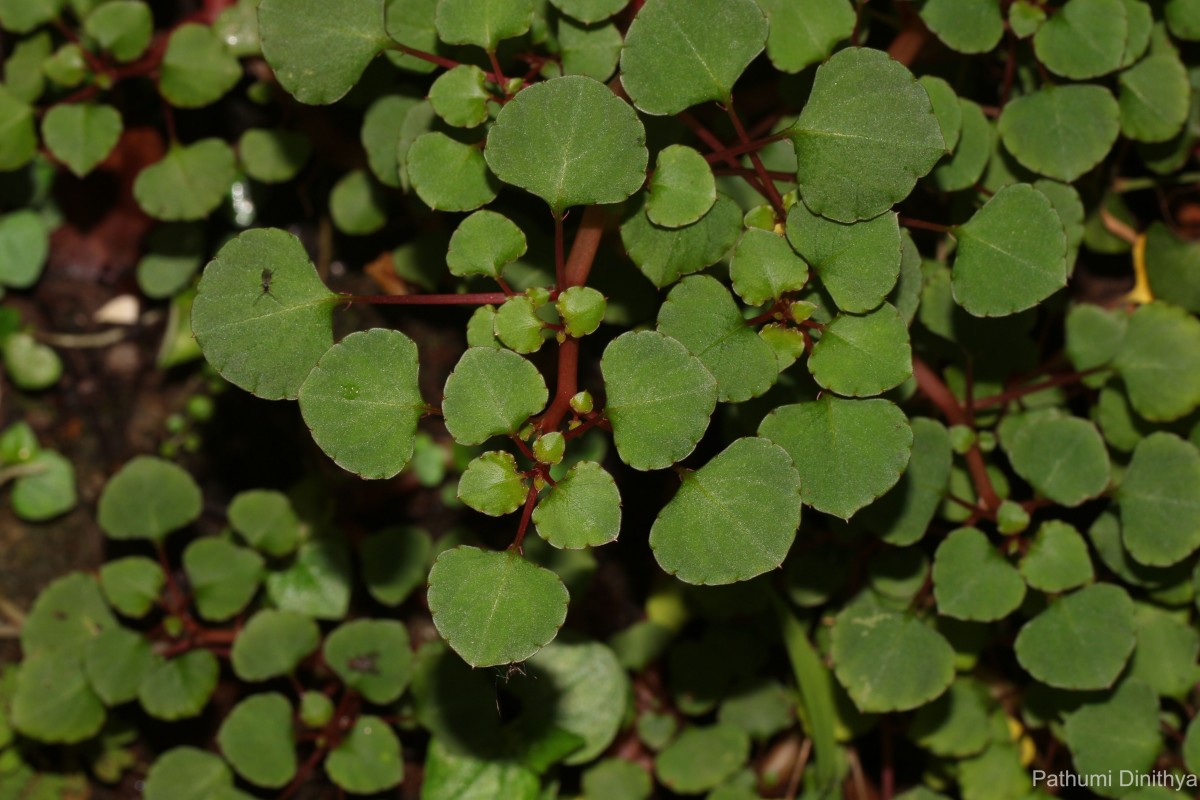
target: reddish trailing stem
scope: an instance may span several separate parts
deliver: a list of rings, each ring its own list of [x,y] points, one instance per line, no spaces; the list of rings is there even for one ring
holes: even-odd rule
[[[952,230],[949,226],[917,219],[900,216],[899,223],[906,227],[914,228],[932,231],[940,233],[948,233]]]
[[[522,547],[522,543],[530,521],[532,513],[537,501],[538,491],[536,487],[531,485],[528,491],[527,496],[518,530],[511,547],[519,553],[523,554]]]
[[[1002,405],[1028,395],[1060,386],[1069,385],[1080,381],[1085,377],[1097,372],[1102,368],[1094,368],[1087,370],[1054,376],[1038,383],[1030,384],[1009,389],[999,394],[975,400],[972,408],[976,410]]]
[[[386,305],[476,305],[501,304],[508,298],[504,292],[481,293],[410,295],[345,295],[340,298],[341,302]]]
[[[760,181],[766,189],[768,198],[778,218],[782,219],[787,217],[782,198],[772,179],[768,174],[760,157],[756,151],[750,151],[748,155]],[[731,102],[726,110],[740,142],[745,145],[752,141]]]

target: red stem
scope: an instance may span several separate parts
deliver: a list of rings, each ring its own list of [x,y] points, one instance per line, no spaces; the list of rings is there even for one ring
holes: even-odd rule
[[[713,173],[718,176],[725,175],[745,177],[757,176],[757,171],[753,169],[741,168],[723,167],[712,169]],[[796,178],[795,174],[779,171],[766,171],[766,175],[775,180],[790,181],[794,182]]]
[[[778,220],[787,217],[782,197],[772,179],[768,174],[760,157],[756,151],[752,151],[748,154],[761,183],[765,186],[769,200],[776,213]],[[746,144],[752,141],[747,133],[743,124],[731,102],[726,109],[740,142]]]
[[[607,421],[601,414],[596,413],[580,425],[568,431],[564,436],[565,439],[570,440],[581,436],[594,427],[599,426],[603,428],[607,425]]]
[[[1004,404],[1028,395],[1049,389],[1078,382],[1087,376],[1097,372],[1102,368],[1092,368],[1092,369],[1055,376],[1040,382],[1010,389],[996,395],[975,400],[973,407],[977,410]]]
[[[561,213],[554,213],[555,257],[555,268],[556,284],[560,291],[564,291],[567,287],[565,281],[565,267],[564,244],[563,219]]]
[[[900,224],[907,227],[933,231],[941,233],[948,233],[951,229],[949,226],[917,219],[902,216],[898,218]]]
[[[538,497],[538,491],[535,486],[531,485],[528,491],[526,500],[518,530],[511,547],[523,556],[522,543],[525,535]]]
[[[322,745],[317,747],[309,757],[301,766],[296,773],[293,779],[279,796],[278,800],[287,800],[299,790],[310,774],[321,761],[326,752],[327,746]]]
[[[723,161],[731,167],[740,169],[741,165],[720,139],[689,112],[682,112],[676,117],[690,128],[696,136],[715,152],[705,157],[710,164]],[[756,176],[748,175],[743,175],[747,183],[766,198],[766,189],[758,181]]]
[[[706,155],[706,159],[710,164],[723,160],[729,162],[730,158],[743,154],[759,150],[773,143],[788,138],[784,132],[765,138],[730,146]],[[730,166],[741,166],[734,161]]]
[[[483,293],[408,295],[345,295],[340,298],[343,302],[385,305],[476,305],[501,304],[508,298],[504,292]]]

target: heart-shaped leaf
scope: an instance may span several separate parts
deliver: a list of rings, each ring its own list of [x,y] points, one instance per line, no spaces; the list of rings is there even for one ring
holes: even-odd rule
[[[774,232],[749,227],[742,235],[731,258],[729,271],[734,291],[748,304],[758,306],[780,298],[786,292],[798,291],[804,287],[809,277],[808,266],[792,247],[786,237]]]
[[[462,277],[481,275],[499,278],[504,268],[525,254],[528,247],[525,235],[519,227],[504,215],[488,210],[479,210],[462,221],[451,237],[446,255],[446,262],[452,274]]]
[[[1181,561],[1200,547],[1200,453],[1194,445],[1170,433],[1158,432],[1144,438],[1137,446],[1117,493],[1121,517],[1123,541],[1131,556],[1139,562],[1149,566],[1166,567]]]
[[[1063,506],[1072,507],[1100,494],[1108,485],[1111,472],[1107,450],[1102,437],[1093,423],[1080,418],[1040,415],[1018,428],[1011,441],[1004,442],[1014,470],[1044,496]]]
[[[46,114],[42,121],[42,133],[44,142],[54,156],[65,164],[77,177],[82,177],[107,158],[117,144],[123,130],[122,116],[111,105],[79,103],[54,105]]]
[[[985,622],[1003,619],[1019,607],[1025,596],[1026,588],[1020,573],[1000,554],[983,533],[974,528],[961,528],[948,535],[937,549],[932,574],[934,592],[940,614],[962,620]]]
[[[1119,133],[1119,105],[1107,88],[1093,85],[1070,84],[1058,86],[1047,86],[1009,102],[1004,108],[998,123],[998,129],[1005,148],[1023,166],[1045,176],[1066,182],[1072,182],[1097,165],[1110,151]]]
[[[418,196],[432,209],[442,211],[472,211],[491,202],[496,196],[499,184],[489,170],[484,155],[474,146],[457,141],[440,132],[430,132],[419,136],[408,146],[405,158],[407,177]],[[400,147],[406,143],[402,138]]]
[[[293,730],[293,708],[287,698],[276,692],[251,695],[239,703],[226,716],[217,734],[217,742],[223,755],[242,778],[257,786],[273,789],[284,787],[297,771],[296,745]]]
[[[716,186],[710,165],[698,151],[682,145],[671,145],[659,152],[649,187],[649,194],[645,206],[647,215],[654,224],[670,228],[675,228],[694,223],[711,209],[717,198]]]
[[[528,492],[525,476],[518,470],[515,458],[510,453],[502,451],[491,451],[478,456],[469,463],[459,482],[458,497],[468,506],[482,513],[492,516],[501,516],[512,513],[525,502]]]
[[[205,537],[193,541],[183,553],[183,564],[198,612],[205,620],[220,621],[229,619],[243,610],[253,598],[261,584],[264,572],[263,558],[255,551],[235,545],[225,539]]]
[[[797,203],[789,212],[787,224],[788,238],[797,251],[816,272],[822,284],[841,309],[857,313],[869,311],[877,307],[894,287],[899,276],[901,255],[900,230],[896,213],[886,213],[868,221],[851,224],[843,224],[815,215],[802,203]]]
[[[1140,307],[1131,315],[1125,337],[1114,361],[1114,367],[1124,381],[1130,403],[1142,418],[1155,422],[1166,422],[1185,416],[1200,404],[1200,321],[1180,308],[1161,302],[1153,302]]]
[[[363,578],[372,597],[384,605],[394,607],[402,603],[415,588],[424,582],[426,571],[433,545],[428,534],[419,528],[400,527],[382,530],[366,538],[362,543],[361,554]]]
[[[124,616],[138,618],[145,616],[154,606],[165,584],[165,575],[157,562],[143,556],[128,556],[106,562],[99,570],[100,586],[105,598],[114,609]]]
[[[0,217],[0,284],[22,290],[31,287],[42,274],[49,251],[49,233],[39,214],[32,210],[20,210]]]
[[[134,194],[140,207],[151,216],[164,221],[180,221],[199,220],[205,218],[221,204],[236,176],[235,154],[228,144],[218,139],[205,139],[189,145],[173,144],[162,160],[143,169],[138,175],[134,185]],[[187,191],[180,191],[181,186],[189,187]]]
[[[1111,686],[1120,674],[1135,646],[1134,605],[1124,590],[1112,584],[1104,583],[1087,587],[1058,599],[1021,629],[1015,642],[1016,656],[1021,665],[1036,679],[1051,686],[1075,690],[1105,689]]]
[[[473,65],[459,65],[440,75],[429,89],[429,100],[438,116],[450,125],[465,128],[475,127],[488,120],[488,102],[491,97],[485,87],[486,76],[483,70]]]
[[[364,715],[359,717],[341,743],[328,754],[325,763],[325,769],[330,778],[336,785],[353,794],[375,794],[396,787],[403,779],[403,761],[400,742],[392,728],[383,720],[376,716]]]
[[[1038,57],[1050,71],[1068,78],[1079,80],[1097,77],[1116,70],[1122,65],[1129,28],[1123,0],[1069,0],[1040,26],[1033,40],[1034,50]]]
[[[921,19],[930,30],[951,49],[963,53],[985,53],[992,50],[999,42],[1004,32],[1004,21],[998,0],[926,0],[919,7]]]
[[[619,534],[621,522],[621,497],[614,479],[601,465],[594,462],[583,461],[572,466],[568,473],[542,496],[532,514],[532,520],[540,536],[553,546],[564,549],[580,549],[599,546],[614,541]]]
[[[200,489],[188,473],[176,465],[158,458],[143,456],[129,462],[108,481],[100,497],[97,521],[111,539],[141,538],[160,541],[172,532],[195,521],[202,511],[202,499]]]
[[[894,307],[884,302],[878,309],[863,315],[840,314],[825,328],[808,361],[809,370],[819,385],[839,394],[860,397],[880,394],[901,384],[912,376],[912,358],[907,326]]]
[[[169,37],[159,74],[159,89],[164,99],[179,108],[200,108],[214,103],[226,94],[240,79],[242,72],[240,65],[210,27],[188,22],[175,28]]]
[[[1029,586],[1047,593],[1058,593],[1090,583],[1094,578],[1094,570],[1086,542],[1075,528],[1063,521],[1051,520],[1041,525],[1035,538],[1020,562],[1020,572]]]
[[[84,18],[84,32],[119,62],[130,62],[136,60],[149,46],[153,33],[154,23],[150,5],[140,0],[111,0],[99,4]]]
[[[856,15],[850,0],[811,0],[802,6],[787,0],[757,0],[769,22],[769,32],[766,47],[768,57],[777,69],[785,72],[796,73],[813,64],[821,62],[829,57],[837,44],[851,36],[855,27]]]
[[[528,418],[542,410],[548,398],[548,391],[544,380],[533,364],[512,351],[478,347],[466,351],[447,380],[442,408],[447,428],[456,441],[465,445],[480,444],[495,435],[516,433]]]
[[[717,200],[709,212],[694,223],[675,229],[666,228],[652,224],[641,203],[631,210],[621,229],[622,242],[629,256],[642,272],[655,286],[662,288],[678,280],[680,276],[700,270],[721,260],[735,244],[742,233],[742,214],[736,203],[726,195],[718,194]]]
[[[147,672],[138,689],[138,699],[145,712],[158,719],[169,721],[191,718],[200,714],[217,686],[220,669],[216,656],[206,649],[194,649],[176,657],[157,661]]]
[[[749,756],[750,740],[744,730],[732,725],[719,723],[711,726],[688,728],[655,759],[655,771],[659,780],[672,791],[682,794],[701,794],[718,786],[731,777],[744,766]]]
[[[281,492],[270,490],[248,490],[235,496],[228,509],[229,523],[251,546],[267,555],[279,557],[288,555],[295,550],[300,539],[301,523],[287,496]]]
[[[295,612],[265,609],[253,615],[240,632],[232,647],[231,662],[235,674],[242,680],[256,682],[292,673],[301,660],[316,649],[320,641],[320,631],[312,619]]]
[[[1165,142],[1177,134],[1186,121],[1189,107],[1190,88],[1185,67],[1176,54],[1166,52],[1151,55],[1120,74],[1118,100],[1120,108],[1122,132],[1130,138],[1144,142]]]
[[[80,653],[68,651],[42,653],[27,656],[17,671],[11,706],[11,723],[17,731],[41,742],[69,744],[83,741],[98,733],[106,717],[104,705],[91,687],[84,673]]]
[[[403,624],[394,620],[373,620],[361,619],[343,624],[326,637],[323,652],[325,661],[349,688],[361,693],[367,701],[384,706],[398,699],[408,685],[412,671],[412,654],[407,631]]]
[[[230,769],[218,755],[192,747],[172,748],[157,759],[147,773],[143,791],[145,800],[237,800],[241,794],[233,789],[234,777]]]
[[[289,566],[281,570],[270,572],[266,580],[268,597],[280,608],[319,619],[332,620],[343,619],[349,607],[352,579],[352,568],[344,540],[340,536],[324,535],[302,544]]]
[[[158,657],[152,652],[150,640],[140,633],[123,627],[117,627],[105,631],[90,639],[84,647],[83,660],[86,675],[93,689],[105,704],[111,707],[137,698],[141,682]]]

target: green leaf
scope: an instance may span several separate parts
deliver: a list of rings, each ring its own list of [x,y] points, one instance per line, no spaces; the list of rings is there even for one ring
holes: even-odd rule
[[[918,709],[908,731],[909,737],[919,746],[938,756],[953,758],[962,758],[978,754],[990,743],[992,736],[990,720],[994,703],[989,696],[986,686],[969,678],[960,678],[951,685],[950,690],[933,702]]]
[[[540,499],[532,514],[532,520],[540,536],[553,546],[563,549],[579,549],[604,545],[615,540],[620,532],[621,520],[621,497],[614,479],[600,464],[588,461],[582,461],[571,467],[567,474]]]
[[[17,670],[11,708],[11,723],[16,730],[41,742],[69,744],[83,741],[98,733],[105,720],[105,707],[90,686],[84,673],[79,652],[63,651],[27,655]]]
[[[583,76],[568,76],[533,85],[520,93],[501,110],[490,132],[485,153],[488,165],[500,180],[523,188],[546,201],[556,217],[572,206],[621,202],[639,190],[644,182],[649,155],[645,147],[645,131],[634,110],[600,82]]]
[[[1157,432],[1148,436],[1138,444],[1117,494],[1121,516],[1123,541],[1131,556],[1143,565],[1163,567],[1178,563],[1200,547],[1200,456],[1194,445],[1170,433]]]
[[[401,173],[405,171],[404,161],[413,137],[405,139],[405,147],[400,147],[404,126],[410,112],[419,107],[428,111],[428,117],[431,121],[433,117],[432,107],[427,103],[421,103],[418,99],[401,95],[384,95],[373,102],[364,115],[360,138],[366,152],[368,164],[375,177],[384,185],[395,188],[402,188]],[[418,115],[413,118],[425,121],[425,115]]]
[[[246,548],[239,547],[224,539],[204,536],[192,542],[183,553],[183,564],[199,616],[210,621],[223,621],[231,618],[246,608],[259,589],[264,575],[264,561],[259,554]]]
[[[1047,593],[1058,593],[1090,583],[1094,578],[1094,570],[1086,542],[1074,527],[1057,519],[1042,523],[1035,538],[1020,562],[1020,572],[1029,586]]]
[[[135,699],[138,695],[140,683],[157,658],[151,649],[151,641],[140,633],[126,628],[116,627],[105,631],[86,642],[83,655],[85,671],[92,688],[105,704],[111,707]]]
[[[439,633],[466,662],[476,668],[526,660],[554,638],[565,619],[568,595],[561,581],[554,573],[530,563],[514,551],[492,552],[470,547],[458,547],[442,552],[429,575],[428,604]]]
[[[832,53],[836,45],[850,37],[855,27],[856,15],[850,0],[810,0],[801,6],[788,0],[758,0],[759,5],[768,18],[769,30],[766,46],[767,55],[774,66],[783,72],[796,73],[811,65],[826,60]]]
[[[232,647],[231,662],[235,674],[244,681],[256,682],[290,674],[304,658],[316,649],[320,641],[320,632],[316,623],[308,617],[296,612],[264,609],[252,616],[239,634]]]
[[[1124,667],[1135,646],[1134,605],[1124,590],[1112,584],[1103,583],[1087,587],[1053,601],[1048,608],[1023,626],[1015,642],[1016,656],[1021,665],[1036,679],[1051,686],[1075,690],[1105,689],[1112,686]]]
[[[705,727],[694,727],[684,730],[679,737],[655,758],[655,770],[658,780],[670,790],[679,794],[700,794],[717,787],[731,777],[745,765],[750,753],[750,739],[743,730],[733,725],[719,723]]]
[[[779,372],[773,351],[746,322],[731,294],[721,283],[709,276],[687,277],[672,289],[659,311],[657,330],[683,344],[692,355],[696,356],[717,381],[718,400],[722,402],[741,402],[765,393],[774,383]]]
[[[545,342],[543,335],[544,323],[538,313],[538,307],[531,298],[525,295],[516,295],[505,301],[498,310],[494,319],[494,330],[496,337],[508,347],[520,354],[526,354],[538,351]]]
[[[463,64],[450,69],[435,80],[429,91],[429,100],[437,114],[450,125],[465,128],[475,127],[488,120],[488,103],[491,97],[485,87],[485,74],[482,69],[473,65]]]
[[[1093,700],[1066,716],[1063,728],[1063,738],[1071,751],[1075,767],[1082,774],[1107,774],[1110,769],[1119,775],[1146,775],[1163,746],[1159,717],[1159,701],[1153,690],[1141,680],[1131,678],[1123,681],[1112,694]]]
[[[649,800],[653,789],[653,782],[646,769],[633,762],[614,757],[599,761],[584,772],[581,781],[584,798],[622,798],[622,800]]]
[[[1072,85],[1048,86],[1009,102],[1004,108],[999,119],[998,128],[1004,147],[1023,166],[1045,176],[1069,183],[1074,181],[1100,163],[1110,151],[1119,133],[1119,105],[1108,90],[1100,85]]]
[[[9,31],[19,34],[27,33],[37,27],[53,20],[58,14],[64,4],[64,0],[0,0],[0,25]]]
[[[461,222],[451,238],[446,258],[446,262],[452,274],[462,277],[481,275],[497,278],[502,274],[504,267],[522,257],[527,251],[526,237],[519,227],[505,216],[489,210],[481,210],[472,214]]]
[[[440,132],[422,134],[409,146],[406,159],[408,177],[415,192],[432,209],[442,211],[472,211],[491,202],[497,194],[497,182],[489,170],[483,154],[475,147],[454,140]]]
[[[241,777],[256,786],[273,789],[284,787],[295,775],[297,768],[296,744],[293,732],[293,708],[287,698],[276,692],[252,695],[241,701],[226,716],[217,734],[217,742],[225,758]]]
[[[154,606],[165,584],[165,576],[160,566],[154,561],[143,556],[129,556],[105,562],[99,570],[99,582],[105,598],[114,609],[124,616],[138,618],[145,616]]]
[[[360,553],[364,580],[368,591],[374,599],[386,606],[393,607],[403,602],[416,587],[424,582],[427,564],[432,550],[432,543],[428,534],[419,528],[397,527],[383,530],[366,538],[362,544]]]
[[[77,502],[74,467],[71,461],[54,451],[40,451],[22,467],[26,472],[14,481],[10,498],[14,513],[21,519],[30,522],[43,522],[59,516],[73,509]]]
[[[138,699],[145,712],[158,719],[169,721],[191,718],[199,715],[218,685],[220,666],[215,655],[204,649],[193,649],[177,657],[158,661],[148,670],[138,689]]]
[[[9,171],[18,169],[28,163],[36,154],[38,141],[34,121],[33,107],[0,85],[0,118],[5,121],[0,127],[0,171]],[[9,4],[25,2],[25,0],[6,0]],[[3,6],[0,6],[0,21],[2,21]]]
[[[469,463],[459,482],[457,496],[468,506],[482,513],[492,516],[501,516],[512,513],[524,503],[528,492],[525,477],[517,468],[516,460],[510,453],[502,451],[491,451],[478,456]]]
[[[604,320],[607,309],[607,300],[598,290],[586,286],[574,286],[568,288],[560,294],[555,304],[566,333],[570,336],[580,338],[595,332]]]
[[[493,53],[500,41],[517,37],[529,31],[533,18],[533,6],[530,0],[439,0],[436,15],[436,29],[441,40],[450,44],[473,44]]]
[[[237,147],[241,162],[247,174],[255,180],[269,184],[282,183],[294,179],[311,157],[311,146],[307,137],[303,133],[288,130],[255,128],[246,130],[239,140]]]
[[[172,532],[190,524],[200,517],[203,502],[200,489],[188,473],[173,463],[155,457],[141,456],[130,461],[108,481],[99,499],[98,522],[106,534],[112,539],[128,539],[141,538],[159,542]]]
[[[1200,40],[1200,5],[1194,0],[1167,0],[1164,10],[1165,19],[1171,34],[1178,38],[1189,41]]]
[[[1164,302],[1153,302],[1139,307],[1130,318],[1126,336],[1113,364],[1125,383],[1130,403],[1140,416],[1153,422],[1166,422],[1181,418],[1200,405],[1200,321],[1183,310]]]
[[[951,685],[954,675],[954,652],[941,634],[912,615],[889,610],[861,600],[849,606],[837,616],[832,629],[831,650],[836,676],[859,710],[865,712],[904,711],[924,705],[938,698]]]
[[[159,89],[164,99],[178,108],[200,108],[216,102],[235,86],[242,74],[241,66],[209,26],[188,23],[175,28],[169,37],[159,74]],[[324,63],[328,62],[328,52]]]
[[[919,10],[922,21],[946,45],[957,52],[973,54],[990,52],[998,44],[1004,32],[1004,24],[998,0],[924,0]]]
[[[731,258],[729,271],[734,290],[748,305],[761,306],[778,299],[785,293],[801,290],[808,281],[809,274],[807,265],[792,248],[787,238],[776,233],[755,228],[749,228],[743,234]]]
[[[301,533],[301,524],[287,496],[281,492],[270,490],[251,490],[238,493],[229,506],[228,515],[230,524],[251,546],[267,555],[279,557],[288,555],[296,549]]]
[[[764,438],[739,438],[699,470],[685,474],[678,492],[659,514],[650,532],[650,545],[659,564],[668,573],[690,584],[719,585],[744,581],[780,566],[792,545],[801,517],[800,481],[786,451]]]
[[[204,227],[197,223],[167,223],[157,227],[149,234],[145,243],[146,251],[136,268],[139,288],[149,297],[159,299],[174,297],[190,286],[195,275],[201,268],[206,245]]]
[[[900,272],[901,244],[898,216],[894,213],[886,213],[868,221],[852,224],[843,224],[815,215],[802,203],[796,203],[788,214],[787,235],[793,247],[816,272],[823,285],[840,309],[857,313],[866,312],[878,307],[895,285]]]
[[[844,223],[876,217],[910,194],[918,178],[928,173],[947,150],[928,96],[906,68],[879,50],[852,47],[836,54],[818,69],[809,99],[795,125],[788,131],[796,150],[799,192],[806,206],[816,214]]]
[[[217,139],[205,139],[190,145],[173,144],[163,159],[143,169],[138,175],[134,185],[134,194],[140,207],[151,216],[164,221],[178,221],[199,220],[205,218],[221,204],[236,176],[234,152],[224,141]],[[179,191],[185,185],[188,191]]]
[[[48,32],[43,31],[14,43],[4,64],[5,87],[12,96],[27,103],[35,103],[44,93],[46,83],[42,65],[51,54],[52,41]]]
[[[563,73],[567,75],[581,75],[606,82],[617,69],[623,44],[623,39],[620,29],[612,22],[587,25],[564,16],[559,18],[557,25],[557,35],[561,53]]]
[[[1014,184],[1001,189],[965,224],[953,230],[959,244],[952,271],[954,300],[974,316],[1006,316],[1032,307],[1065,286],[1067,277],[1066,236],[1062,221],[1047,197],[1028,184]]]
[[[1144,256],[1146,275],[1154,297],[1195,313],[1200,313],[1200,245],[1180,238],[1167,225],[1156,221],[1150,225],[1146,233]],[[0,230],[4,224],[0,220]]]
[[[912,419],[913,445],[910,461],[898,483],[875,503],[863,510],[862,518],[867,527],[875,531],[888,543],[902,547],[913,544],[923,538],[933,517],[944,498],[952,464],[952,452],[949,434],[944,426],[931,419],[917,417]]]
[[[435,17],[438,0],[386,0],[385,7],[386,29],[392,40],[414,49],[429,53],[440,52],[439,42],[435,25]],[[428,61],[394,50],[387,50],[387,57],[399,68],[412,72],[424,74],[433,72],[437,67]]]
[[[1003,619],[1018,608],[1024,599],[1026,588],[1020,573],[1002,556],[984,534],[975,528],[960,528],[945,538],[936,551],[932,575],[934,592],[939,614],[961,620],[985,622]]]
[[[32,392],[47,389],[57,383],[63,372],[62,361],[53,349],[37,341],[32,334],[24,332],[10,334],[3,341],[3,361],[10,380],[17,388]]]
[[[1120,0],[1069,0],[1039,27],[1033,39],[1034,50],[1039,60],[1051,71],[1064,77],[1080,80],[1097,77],[1114,71],[1120,67],[1124,56],[1128,25],[1124,2]]]
[[[399,473],[412,457],[417,425],[426,409],[418,384],[418,357],[415,343],[399,331],[376,328],[351,334],[324,354],[301,386],[299,394],[300,409],[317,445],[341,467],[369,479],[389,478]]]
[[[324,660],[349,688],[360,693],[368,702],[385,705],[398,699],[408,685],[412,675],[412,654],[407,630],[402,623],[394,620],[374,620],[360,619],[342,625],[329,634],[325,641],[323,650]]]
[[[1178,134],[1188,117],[1191,90],[1186,69],[1176,54],[1163,52],[1151,55],[1118,76],[1120,89],[1118,95],[1122,133],[1132,139],[1144,142],[1165,142]]]
[[[661,469],[676,463],[691,453],[707,429],[718,395],[717,381],[700,360],[691,354],[683,344],[661,333],[642,331],[623,334],[608,345],[601,360],[601,368],[607,395],[606,415],[612,425],[615,445],[622,460],[638,470]]]
[[[649,0],[637,14],[626,35],[621,61],[621,82],[633,103],[641,110],[652,115],[672,115],[709,100],[728,105],[732,98],[733,86],[746,68],[764,48],[768,32],[767,20],[754,0]]]
[[[380,188],[365,170],[355,170],[346,174],[334,185],[329,198],[330,213],[335,227],[343,233],[356,236],[363,236],[378,232],[387,223],[386,200]]]
[[[1097,305],[1082,303],[1073,306],[1068,310],[1065,325],[1065,350],[1074,366],[1081,371],[1104,366],[1111,362],[1120,348],[1127,330],[1128,315],[1121,311],[1109,311]]]
[[[540,784],[536,773],[514,761],[475,757],[468,752],[459,753],[443,743],[440,738],[434,737],[429,743],[421,789],[423,800],[491,800],[498,797],[507,800],[538,800]]]
[[[824,330],[820,340],[814,347],[808,362],[808,368],[819,385],[839,394],[860,397],[878,395],[901,384],[912,376],[912,359],[907,327],[895,308],[886,303],[866,315],[839,314]]]
[[[1137,643],[1130,669],[1130,678],[1145,681],[1159,695],[1181,699],[1187,696],[1200,674],[1197,661],[1200,656],[1200,635],[1186,620],[1151,605],[1139,604],[1136,611],[1137,631]]]
[[[304,104],[327,105],[341,98],[356,84],[366,67],[391,41],[385,28],[384,0],[260,0],[258,11],[259,29],[263,53],[283,88]]]
[[[628,4],[629,0],[550,0],[551,4],[572,18],[584,23],[594,23],[608,18],[618,13]]]
[[[22,290],[31,287],[42,274],[49,251],[49,233],[39,214],[35,211],[26,209],[0,216],[0,284]]]
[[[1060,505],[1074,507],[1102,493],[1109,484],[1111,470],[1104,441],[1094,424],[1080,418],[1040,415],[1019,427],[1005,446],[1015,471],[1041,494]]]
[[[389,725],[379,717],[363,715],[356,720],[353,727],[339,745],[330,752],[325,761],[325,769],[330,778],[336,785],[353,794],[373,794],[390,789],[400,784],[403,779],[403,761],[400,742]]]
[[[321,619],[330,620],[342,619],[346,614],[349,606],[351,587],[351,564],[344,541],[339,537],[323,536],[307,542],[300,547],[290,566],[285,569],[269,573],[267,577],[267,592],[272,601],[280,608]]]
[[[767,416],[759,427],[759,434],[787,450],[798,470],[803,501],[817,510],[847,519],[896,484],[908,463],[913,445],[913,433],[903,412],[891,402],[882,399],[850,400],[825,395],[820,400],[778,407]]]
[[[670,228],[676,228],[696,222],[712,208],[717,198],[715,179],[708,163],[700,153],[692,148],[681,145],[671,145],[659,152],[654,172],[649,185],[649,195],[645,204],[646,214],[655,225]]]
[[[515,434],[529,417],[542,410],[548,398],[548,392],[544,380],[532,363],[510,351],[479,347],[466,351],[447,380],[442,408],[447,429],[458,443],[466,445],[481,444],[494,435]]]
[[[950,192],[970,188],[981,179],[995,146],[995,133],[993,127],[978,104],[961,98],[958,101],[961,111],[961,133],[953,153],[938,164],[931,174],[935,184],[941,191]]]
[[[105,603],[95,579],[82,573],[74,572],[53,581],[39,595],[21,627],[20,640],[22,650],[26,657],[52,651],[73,651],[104,630],[115,628],[119,624]]]
[[[235,796],[225,793],[233,791],[233,774],[223,760],[216,755],[193,747],[176,747],[166,752],[156,760],[147,773],[143,791],[145,800],[234,800]]]
[[[935,76],[927,75],[921,77],[918,81],[928,94],[948,152],[954,152],[961,136],[963,105],[953,88],[944,80]]]
[[[123,129],[121,114],[110,106],[101,104],[78,103],[54,105],[46,114],[42,123],[43,140],[54,157],[68,166],[76,176],[83,177],[108,156],[116,146]]]
[[[102,3],[84,19],[83,31],[119,62],[132,62],[144,53],[150,43],[153,33],[153,18],[149,5],[141,0],[112,0]]]
[[[712,209],[695,223],[676,229],[664,228],[653,224],[645,212],[643,204],[639,204],[632,209],[621,227],[622,242],[629,256],[648,279],[657,287],[662,288],[676,281],[680,276],[700,270],[722,259],[742,234],[742,215],[737,203],[725,195],[720,193]]]
[[[193,308],[191,325],[208,362],[227,380],[265,399],[295,399],[305,378],[333,343],[331,319],[335,295],[324,286],[297,237],[277,229],[248,230],[226,244],[204,271]],[[287,347],[270,347],[270,342],[287,343]]]

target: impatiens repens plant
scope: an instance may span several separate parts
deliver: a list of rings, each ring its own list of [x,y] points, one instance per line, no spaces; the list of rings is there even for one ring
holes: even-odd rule
[[[255,487],[210,488],[167,459],[139,455],[110,477],[94,511],[114,556],[96,574],[72,573],[46,587],[20,628],[23,662],[0,682],[0,785],[36,776],[36,742],[70,745],[75,767],[106,780],[141,773],[147,800],[355,795],[614,800],[657,797],[1032,800],[1058,793],[1070,776],[1135,775],[1088,785],[1095,796],[1156,800],[1165,786],[1194,794],[1200,763],[1200,566],[1200,174],[1187,171],[1200,144],[1200,0],[247,0],[208,3],[164,32],[141,0],[0,0],[0,25],[13,33],[0,108],[0,168],[33,170],[38,147],[76,176],[97,169],[120,140],[130,82],[155,82],[168,143],[131,186],[140,211],[164,223],[147,237],[138,286],[169,307],[164,366],[199,353],[223,380],[265,401],[317,466],[296,485],[265,474]],[[70,464],[18,425],[0,436],[0,473],[43,519],[75,504]],[[37,279],[55,209],[34,192],[28,208],[0,217],[0,284],[19,289]],[[181,138],[174,114],[227,102],[243,91],[269,122]],[[171,746],[135,733],[153,720],[169,723]]]

